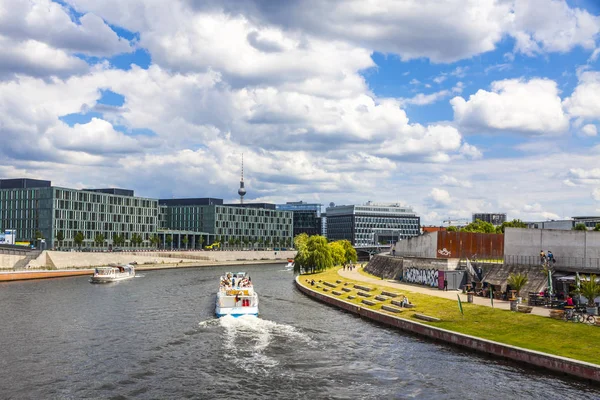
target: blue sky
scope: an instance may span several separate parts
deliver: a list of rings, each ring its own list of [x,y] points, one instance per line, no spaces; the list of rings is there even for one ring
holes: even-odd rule
[[[245,158],[248,200],[276,202],[301,201],[357,205],[368,200],[412,206],[426,223],[439,224],[443,219],[468,217],[474,212],[507,212],[509,217],[533,221],[600,213],[600,169],[597,162],[600,91],[599,55],[600,5],[592,1],[540,0],[536,7],[524,0],[450,0],[446,3],[333,1],[327,4],[306,0],[268,7],[258,0],[241,3],[230,0],[157,4],[145,1],[35,0],[5,9],[0,15],[0,136],[4,141],[0,176],[45,178],[65,187],[115,186],[134,189],[138,194],[153,197],[218,197],[235,201],[242,152]]]

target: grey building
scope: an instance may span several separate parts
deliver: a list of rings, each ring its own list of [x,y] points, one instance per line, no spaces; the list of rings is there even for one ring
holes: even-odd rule
[[[502,223],[507,221],[507,217],[506,213],[472,213],[472,222],[474,222],[478,219],[492,224],[495,226],[502,225]]]
[[[321,211],[322,205],[317,203],[306,203],[302,201],[296,202],[288,202],[285,204],[279,204],[276,206],[277,210],[285,211],[289,211],[293,213],[293,237],[305,232],[308,236],[314,235],[322,235],[322,222]]]
[[[95,247],[95,238],[103,236],[104,240],[100,247],[112,245],[115,235],[124,236],[126,246],[132,246],[131,239],[135,233],[143,239],[139,247],[150,247],[150,236],[157,231],[158,200],[134,196],[133,191],[122,189],[89,189],[79,190],[52,186],[50,181],[27,179],[0,179],[0,229],[15,229],[17,241],[35,241],[38,231],[45,240],[48,248],[57,246],[66,247],[75,247],[74,237],[80,231],[83,235],[82,247]],[[59,236],[64,237],[60,244],[56,242]]]
[[[223,204],[222,199],[204,198],[195,199],[160,199],[159,203],[161,207],[166,207],[166,220],[170,229],[186,231],[196,231],[205,232],[208,236],[204,245],[218,241],[224,246],[249,246],[256,243],[260,247],[291,247],[293,238],[293,215],[291,211],[277,211],[274,204],[253,203],[235,204]]]
[[[381,243],[391,243],[401,239],[418,236],[420,232],[420,218],[411,208],[393,204],[386,205],[369,202],[363,205],[351,205],[331,206],[326,209],[327,217],[327,237],[331,240],[349,240],[354,246],[363,246]]]
[[[572,217],[572,219],[566,220],[553,220],[533,222],[527,222],[528,228],[535,229],[548,229],[569,230],[573,229],[576,224],[582,223],[586,226],[589,231],[595,228],[596,224],[600,223],[600,217],[588,216],[578,216],[576,217]]]

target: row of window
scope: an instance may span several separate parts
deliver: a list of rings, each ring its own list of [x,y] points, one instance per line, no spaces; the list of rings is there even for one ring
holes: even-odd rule
[[[147,199],[125,196],[112,195],[89,192],[73,190],[56,189],[55,194],[55,198],[61,200],[72,200],[89,203],[98,203],[121,206],[128,206],[150,208],[158,208],[158,200]]]

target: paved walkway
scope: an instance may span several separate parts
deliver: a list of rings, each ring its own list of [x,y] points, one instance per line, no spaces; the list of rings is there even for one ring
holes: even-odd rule
[[[384,280],[377,278],[365,276],[358,272],[359,266],[352,271],[339,269],[338,274],[346,278],[387,287],[396,288],[405,291],[417,293],[444,298],[457,301],[457,295],[458,293],[463,303],[467,303],[467,295],[458,290],[448,291],[444,291],[434,288],[420,285],[403,283],[393,280]],[[491,307],[491,299],[477,296],[473,296],[473,304]],[[533,307],[532,314],[549,317],[551,310],[543,307]],[[510,303],[506,301],[494,299],[494,308],[508,310],[510,309]]]

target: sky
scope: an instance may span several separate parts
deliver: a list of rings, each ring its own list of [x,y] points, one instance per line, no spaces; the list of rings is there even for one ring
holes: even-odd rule
[[[469,219],[474,212],[506,212],[509,219],[539,221],[600,214],[600,4],[595,0],[295,0],[280,2],[265,0],[102,0],[0,0],[0,178],[31,178],[52,180],[53,185],[72,188],[113,187],[133,189],[138,196],[157,198],[214,197],[237,202],[243,153],[246,202],[284,203],[290,201],[329,204],[397,203],[414,208],[425,225]]]

